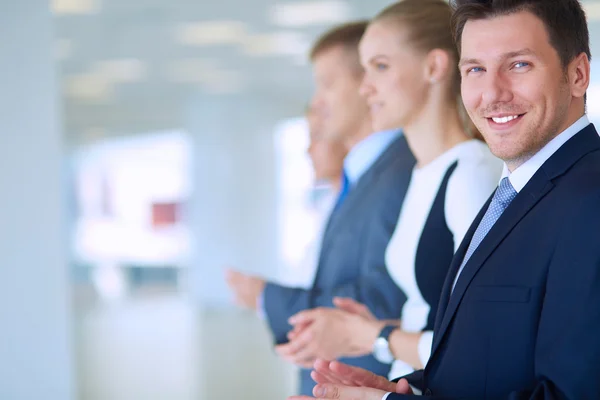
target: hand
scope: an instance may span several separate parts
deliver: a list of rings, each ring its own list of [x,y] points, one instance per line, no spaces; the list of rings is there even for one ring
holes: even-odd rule
[[[346,400],[381,400],[386,393],[385,391],[370,388],[358,387],[351,387],[340,385],[329,384],[325,385],[317,385],[312,393],[316,396],[315,398],[319,400],[331,399]],[[288,400],[305,400],[314,399],[314,398],[307,396],[293,396],[288,398]]]
[[[402,379],[396,384],[381,376],[376,375],[369,371],[356,367],[351,366],[338,362],[329,362],[321,360],[317,360],[312,376],[318,383],[315,387],[313,394],[319,399],[358,400],[381,400],[385,393],[389,392],[408,395],[413,394],[412,390],[406,379]],[[313,398],[306,396],[292,396],[287,400],[307,400]]]
[[[281,345],[276,347],[276,350],[283,359],[302,368],[308,369],[312,369],[313,365],[317,358],[312,356],[304,360],[294,354],[289,354],[287,345]],[[298,324],[294,326],[294,327],[287,335],[289,341],[292,341],[302,333],[312,322],[306,322],[308,323]]]
[[[366,387],[381,390],[385,392],[395,392],[397,388],[396,383],[390,381],[386,378],[375,374],[367,370],[335,361],[331,362],[323,360],[317,360],[314,365],[315,370],[311,373],[311,377],[319,384],[339,384],[352,387]]]
[[[347,312],[359,315],[366,319],[370,320],[374,320],[378,319],[374,316],[366,305],[355,300],[351,298],[343,297],[335,297],[333,300],[333,304],[339,309],[343,310]]]
[[[254,310],[258,309],[258,300],[266,285],[265,281],[259,278],[255,277],[236,271],[227,268],[226,273],[226,280],[230,288],[233,292],[236,304]]]
[[[381,400],[387,392],[382,390],[365,387],[354,387],[337,384],[320,384],[315,387],[313,393],[316,397],[317,400],[333,399],[342,400]],[[391,392],[400,394],[409,395],[413,394],[408,383],[404,378],[398,384],[398,390]],[[288,398],[288,400],[307,400],[313,398],[306,396],[293,396]]]
[[[355,300],[351,298],[335,297],[333,300],[333,304],[339,309],[355,314],[359,315],[366,319],[373,321],[378,319],[374,316],[366,305]],[[399,327],[401,326],[401,322],[398,318],[398,320],[383,320],[386,325],[395,325]]]
[[[295,326],[288,336],[291,342],[276,347],[277,352],[285,359],[297,365],[302,365],[317,358],[334,359],[343,356],[357,356],[371,353],[372,346],[382,327],[382,323],[377,321],[369,321],[355,314],[332,308],[319,308],[311,310],[303,311],[290,318],[290,324]]]
[[[385,393],[389,392],[408,395],[413,394],[412,390],[406,379],[402,379],[397,383],[392,382],[383,377],[358,367],[351,366],[338,362],[330,362],[321,360],[317,360],[314,365],[315,369],[311,375],[317,383],[314,394],[320,396],[319,399],[346,399],[351,400],[358,399],[371,400],[372,396],[378,395],[377,400],[381,399]],[[308,399],[311,397],[293,397],[288,400]]]

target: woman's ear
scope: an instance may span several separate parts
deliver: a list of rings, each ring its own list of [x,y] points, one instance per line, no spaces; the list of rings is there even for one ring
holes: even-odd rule
[[[444,50],[440,49],[434,49],[427,54],[426,61],[426,80],[433,84],[443,81],[446,76],[448,75],[451,64],[450,56],[448,52]]]

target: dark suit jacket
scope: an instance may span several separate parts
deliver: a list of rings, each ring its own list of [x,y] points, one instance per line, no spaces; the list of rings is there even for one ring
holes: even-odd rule
[[[403,135],[395,139],[353,187],[339,209],[332,213],[325,232],[314,285],[311,290],[294,289],[269,283],[264,291],[264,305],[270,327],[278,344],[287,342],[287,334],[292,327],[287,322],[288,318],[299,311],[319,307],[333,307],[332,300],[334,296],[350,297],[366,304],[377,317],[386,319],[399,318],[406,298],[389,275],[385,263],[385,251],[396,225],[415,161]],[[391,366],[379,363],[371,356],[344,360],[383,375],[388,373]],[[302,373],[302,392],[309,394],[315,384],[310,377],[309,370]]]
[[[425,369],[408,376],[412,384],[437,399],[600,399],[600,138],[591,124],[578,133],[547,160],[503,213],[467,263],[451,296],[452,283],[476,228],[488,206],[483,208],[458,250],[445,283],[435,325],[432,355]],[[413,397],[393,394],[389,400]]]

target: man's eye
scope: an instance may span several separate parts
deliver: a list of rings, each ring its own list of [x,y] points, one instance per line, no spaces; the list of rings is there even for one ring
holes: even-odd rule
[[[467,70],[467,73],[476,72],[482,72],[483,70],[483,68],[481,67],[472,67]]]

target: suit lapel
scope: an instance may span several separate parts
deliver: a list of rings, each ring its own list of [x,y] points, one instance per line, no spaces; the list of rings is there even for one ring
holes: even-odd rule
[[[456,275],[463,260],[473,236],[489,205],[494,194],[493,192],[488,200],[482,207],[482,208],[467,232],[454,256],[444,283],[438,306],[434,327],[434,331],[438,332],[440,328],[445,311],[447,309],[453,283]],[[434,340],[433,347],[436,348],[436,342],[440,335],[435,335]]]
[[[454,280],[473,235],[490,203],[491,199],[487,202],[468,232],[454,258],[451,266],[451,270],[445,282],[435,327],[435,332],[431,358],[435,356],[447,330],[467,289],[475,276],[490,256],[505,238],[536,204],[554,188],[553,179],[563,174],[586,154],[600,148],[600,141],[593,125],[589,125],[566,143],[552,156],[547,160],[510,204],[494,225],[475,251],[465,266],[452,293],[452,287]]]
[[[369,191],[369,187],[375,183],[381,171],[387,167],[389,163],[393,161],[396,157],[401,156],[401,145],[407,146],[405,137],[402,135],[394,140],[367,171],[363,175],[358,181],[353,189],[351,189],[346,198],[337,210],[333,211],[328,221],[325,233],[324,242],[329,240],[335,234],[338,225],[348,218],[353,218],[347,214],[352,214],[358,207],[361,202],[368,200],[368,196],[365,196],[365,192]],[[323,246],[323,249],[327,249],[329,246]]]
[[[545,177],[531,182],[536,184],[531,186],[529,190],[524,190],[519,193],[497,221],[472,255],[460,275],[453,292],[450,293],[456,274],[453,275],[449,282],[447,281],[445,285],[444,291],[448,293],[448,305],[444,313],[439,329],[436,333],[438,337],[435,344],[439,345],[463,297],[466,290],[474,277],[487,259],[504,239],[518,223],[552,188],[553,184]],[[462,263],[462,258],[453,262],[459,265]],[[435,345],[433,351],[437,348]]]

